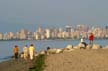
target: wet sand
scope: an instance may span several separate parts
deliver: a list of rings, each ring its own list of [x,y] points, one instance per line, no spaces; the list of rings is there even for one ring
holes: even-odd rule
[[[46,59],[45,64],[46,62],[46,66],[44,70],[45,71],[108,71],[108,49],[99,49],[97,50],[75,50],[71,52],[67,52],[59,54],[55,54],[49,55]]]
[[[31,65],[32,67],[32,62],[29,61],[31,60],[25,61],[24,59],[20,59],[16,61],[17,60],[11,59],[13,60],[7,61],[0,63],[0,71],[28,71],[30,67]]]

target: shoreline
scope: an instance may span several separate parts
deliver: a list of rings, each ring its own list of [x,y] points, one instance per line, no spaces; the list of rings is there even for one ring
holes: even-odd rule
[[[12,60],[13,56],[5,56],[7,57],[0,58],[0,63],[3,62]]]
[[[78,45],[81,44],[80,42],[77,46],[68,45],[64,48],[50,48],[49,50],[45,51],[44,50],[39,52],[34,58],[35,58],[32,62],[29,58],[26,62],[24,59],[20,58],[17,61],[12,58],[10,60],[1,62],[0,65],[0,69],[3,71],[29,71],[33,66],[33,69],[37,67],[38,67],[37,64],[38,62],[39,66],[44,64],[45,61],[45,64],[44,70],[40,68],[39,70],[42,71],[71,71],[73,68],[74,66],[75,71],[93,71],[93,69],[97,69],[95,70],[98,71],[99,71],[95,66],[97,66],[101,64],[101,66],[105,66],[105,70],[106,68],[108,71],[108,48],[107,46],[103,48],[99,44],[95,44],[91,45],[90,44],[86,46],[86,50],[85,48],[81,49],[82,47],[82,45]],[[36,59],[40,54],[44,55],[44,54],[46,55],[44,63],[42,58],[42,61],[43,63],[41,63],[40,59]],[[83,70],[76,70],[78,69],[77,67],[81,68]],[[104,71],[104,68],[100,68],[103,70],[99,70],[101,71]],[[91,69],[86,68],[87,66]],[[88,63],[89,64],[91,65],[89,67]],[[95,67],[93,68],[91,67],[93,66]],[[93,63],[93,65],[91,64],[90,63]],[[8,57],[10,57],[9,55]],[[86,63],[85,61],[86,59]],[[40,66],[42,67],[44,66]],[[36,61],[37,60],[39,61]]]
[[[0,58],[0,63],[11,60],[13,57],[14,56],[5,56],[7,57]],[[103,49],[106,48],[104,49],[108,48],[108,45],[104,46],[102,46],[98,44],[96,44],[96,46],[93,47],[97,47],[101,48],[100,47]],[[72,46],[72,48],[80,47],[78,45],[80,44],[73,46],[74,45],[69,44],[70,48]],[[51,47],[51,49],[63,49],[65,47],[61,48],[57,48]],[[65,46],[68,47],[68,46],[69,45]],[[38,53],[40,52],[39,50]],[[44,51],[43,49],[42,51]],[[49,41],[50,41],[50,40],[49,39]],[[96,49],[97,49],[98,48],[96,48]],[[94,44],[94,45],[95,45],[95,44]]]
[[[94,71],[92,70],[99,71],[105,71],[105,70],[107,71],[108,69],[108,49],[90,49],[88,50],[84,49],[80,49],[82,50],[76,49],[78,50],[74,50],[70,52],[66,52],[57,54],[51,54],[46,56],[45,61],[44,69],[42,68],[43,69],[39,71],[72,71],[70,70],[79,71]],[[36,59],[33,60],[35,61],[31,62],[30,63],[29,59],[27,63],[24,59],[20,59],[17,61],[13,60],[15,59],[10,59],[12,60],[2,62],[0,63],[0,67],[1,71],[17,71],[15,70],[22,71],[29,71],[35,68],[34,66],[35,66],[33,62],[34,62],[35,62]],[[6,67],[8,68],[5,68]]]
[[[44,70],[43,69],[43,67],[45,56],[41,55],[43,56],[40,55],[36,57],[35,56],[33,60],[28,59],[26,60],[22,59],[24,58],[18,58],[20,59],[16,60],[13,58],[7,61],[1,62],[0,65],[0,70],[3,71],[31,71],[35,69],[33,68],[36,68],[36,71]],[[44,61],[43,62],[43,63],[40,62]],[[40,66],[41,64],[41,68]],[[40,61],[41,60],[43,61]],[[34,66],[35,66],[36,67],[34,67]],[[38,67],[39,67],[39,68],[38,69]],[[41,70],[38,70],[39,69]]]

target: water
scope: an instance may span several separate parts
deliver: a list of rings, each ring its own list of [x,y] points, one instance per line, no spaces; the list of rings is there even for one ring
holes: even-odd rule
[[[0,62],[7,60],[11,59],[10,58],[13,54],[13,49],[15,45],[18,45],[19,47],[19,52],[22,52],[22,49],[24,45],[28,45],[28,46],[32,43],[33,43],[35,47],[37,52],[39,52],[41,50],[46,50],[46,49],[48,46],[52,48],[63,48],[67,46],[68,44],[72,44],[73,46],[77,45],[80,41],[81,40],[42,40],[40,41],[0,41]],[[104,46],[108,45],[108,40],[106,39],[101,39],[99,40],[95,40],[94,43],[99,44],[103,46]],[[86,40],[84,41],[88,43],[88,40]]]

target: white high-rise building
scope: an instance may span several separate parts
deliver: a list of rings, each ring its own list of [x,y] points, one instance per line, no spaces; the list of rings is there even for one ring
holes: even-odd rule
[[[20,33],[18,32],[16,32],[16,39],[20,39]]]
[[[7,34],[9,35],[9,39],[13,39],[14,37],[14,33],[10,32]]]
[[[26,39],[26,35],[24,29],[22,29],[20,33],[20,39]]]
[[[3,40],[8,40],[8,33],[6,32],[3,37]]]
[[[36,32],[34,35],[36,40],[40,39],[39,38],[39,36]]]
[[[47,39],[50,38],[50,31],[51,30],[47,29],[45,31],[45,36]]]
[[[3,34],[1,32],[0,34],[0,40],[4,39],[3,38]]]

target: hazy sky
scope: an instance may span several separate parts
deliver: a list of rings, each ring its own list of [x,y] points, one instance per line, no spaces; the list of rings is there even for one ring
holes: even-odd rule
[[[108,25],[108,0],[0,0],[0,31],[16,31],[22,28],[33,29],[34,29],[39,26],[46,27],[62,27],[66,25],[71,25],[73,26],[79,24],[84,24],[90,26],[94,25],[95,26],[100,26],[105,27],[103,26]]]

